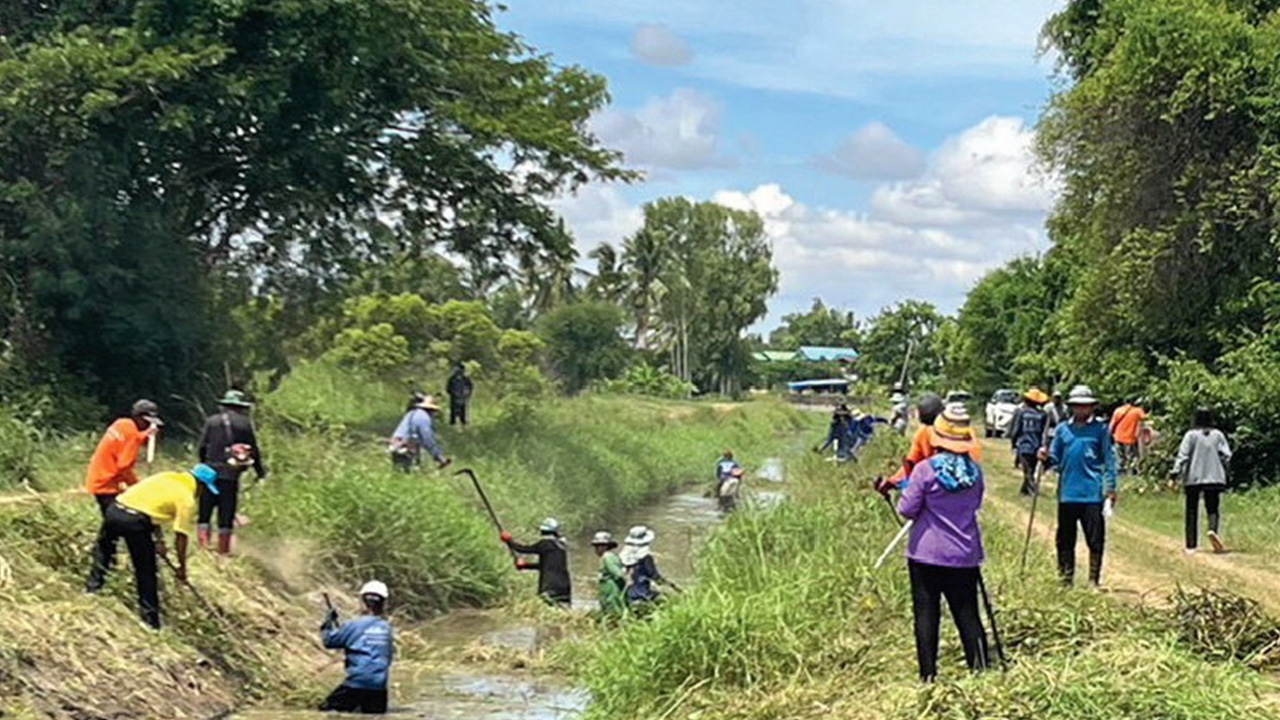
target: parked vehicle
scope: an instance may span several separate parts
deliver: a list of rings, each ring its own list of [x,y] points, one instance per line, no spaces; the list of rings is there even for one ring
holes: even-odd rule
[[[1020,394],[1014,389],[1001,389],[994,392],[986,405],[985,414],[985,433],[987,437],[1006,436],[1009,432],[1012,419],[1020,404]]]

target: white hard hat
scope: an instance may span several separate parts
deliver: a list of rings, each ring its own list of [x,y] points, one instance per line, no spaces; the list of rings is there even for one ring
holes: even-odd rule
[[[360,596],[371,595],[378,596],[385,600],[389,597],[389,591],[386,584],[377,580],[372,580],[364,584],[360,591]]]

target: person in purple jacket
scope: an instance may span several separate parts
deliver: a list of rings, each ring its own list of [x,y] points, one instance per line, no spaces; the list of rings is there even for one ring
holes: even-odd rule
[[[980,615],[979,594],[980,568],[985,557],[977,515],[983,501],[984,487],[982,468],[970,457],[977,442],[972,435],[968,413],[963,404],[949,403],[931,429],[935,455],[915,467],[897,506],[900,514],[912,521],[907,550],[909,575],[912,588],[915,635],[920,678],[925,682],[933,681],[937,673],[942,596],[946,599],[959,633],[968,667],[975,671],[989,667],[987,639]]]

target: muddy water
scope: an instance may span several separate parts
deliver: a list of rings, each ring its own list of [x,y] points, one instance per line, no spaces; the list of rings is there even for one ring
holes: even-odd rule
[[[567,720],[580,717],[590,700],[586,693],[557,681],[522,673],[459,668],[453,671],[401,665],[395,667],[392,713],[401,717],[470,720]],[[632,525],[649,525],[655,532],[654,554],[663,573],[682,586],[694,581],[696,552],[722,518],[715,499],[703,495],[703,487],[673,495],[655,504],[631,511],[609,528],[620,540]],[[551,642],[559,636],[498,612],[457,611],[429,624],[423,631],[432,645],[448,656],[479,645],[500,649],[530,650]],[[588,543],[589,536],[571,541],[570,555],[575,611],[595,609],[597,560]],[[766,460],[745,489],[745,501],[768,507],[786,500],[777,486],[786,478],[782,460],[773,458]],[[255,710],[235,716],[241,720],[319,720],[333,716],[309,711]]]

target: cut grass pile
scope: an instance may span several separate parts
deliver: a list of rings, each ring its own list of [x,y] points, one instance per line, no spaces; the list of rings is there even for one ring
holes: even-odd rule
[[[835,468],[814,460],[791,469],[790,502],[779,509],[738,513],[717,533],[700,558],[700,584],[649,621],[596,639],[573,660],[593,695],[592,718],[924,718],[1081,719],[1126,718],[1199,719],[1276,717],[1272,685],[1230,653],[1218,653],[1214,663],[1188,639],[1174,612],[1131,607],[1084,588],[1064,592],[1040,554],[1025,581],[1017,576],[1022,530],[997,524],[989,513],[983,526],[989,559],[985,573],[1012,668],[971,677],[964,669],[951,621],[943,620],[942,679],[930,687],[917,683],[908,585],[903,560],[894,559],[878,572],[870,567],[896,529],[886,505],[868,489],[869,475],[898,453],[897,442],[877,441],[860,468]],[[1230,638],[1230,628],[1203,613],[1197,619]],[[1267,624],[1237,634],[1265,638]]]

